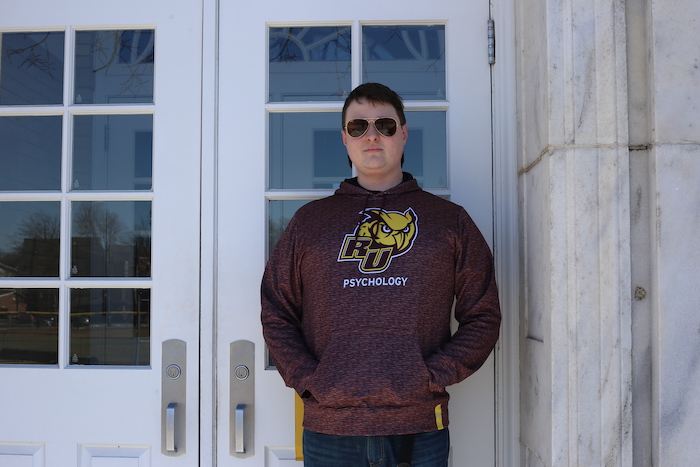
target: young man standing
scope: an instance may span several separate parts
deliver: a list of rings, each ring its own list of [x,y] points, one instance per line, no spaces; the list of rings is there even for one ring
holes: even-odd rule
[[[382,84],[370,83],[359,86],[348,96],[342,114],[342,138],[358,177],[344,181],[333,196],[304,205],[294,216],[271,255],[262,282],[262,328],[271,356],[286,384],[295,389],[304,401],[304,458],[307,467],[352,467],[378,465],[393,467],[404,462],[414,467],[446,467],[449,450],[447,388],[471,375],[483,364],[497,341],[501,319],[492,255],[482,235],[463,208],[422,190],[410,174],[402,172],[403,150],[409,134],[400,96]],[[452,335],[450,328],[452,306],[460,328]]]

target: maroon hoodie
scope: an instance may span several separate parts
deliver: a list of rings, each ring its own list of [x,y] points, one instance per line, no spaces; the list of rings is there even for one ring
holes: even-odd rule
[[[270,257],[262,282],[262,320],[264,336],[273,360],[286,384],[296,390],[304,399],[304,428],[317,432],[340,435],[388,435],[427,432],[448,426],[447,387],[468,377],[483,364],[497,341],[501,319],[491,251],[464,208],[422,190],[413,179],[386,191],[376,194],[344,181],[333,196],[306,204],[296,213]],[[460,328],[452,336],[450,326],[452,304]]]

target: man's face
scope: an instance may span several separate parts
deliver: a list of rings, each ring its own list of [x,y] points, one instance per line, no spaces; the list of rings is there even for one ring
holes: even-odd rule
[[[390,137],[384,136],[377,131],[374,125],[370,124],[365,134],[358,138],[351,138],[345,130],[341,130],[343,142],[348,150],[348,155],[356,168],[360,179],[376,179],[402,177],[401,160],[408,133],[406,125],[399,126],[395,134]],[[349,121],[357,118],[372,119],[390,117],[400,123],[397,112],[391,104],[385,103],[374,104],[364,100],[354,101],[347,107],[344,125]]]

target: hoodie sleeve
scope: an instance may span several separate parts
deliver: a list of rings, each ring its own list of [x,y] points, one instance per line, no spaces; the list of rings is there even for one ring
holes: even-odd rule
[[[302,286],[299,256],[297,245],[297,224],[293,218],[279,241],[267,263],[261,286],[261,301],[262,309],[261,316],[263,335],[274,363],[287,386],[294,388],[299,394],[303,395],[318,364],[317,360],[309,351],[304,341],[302,329]]]
[[[455,334],[432,355],[427,358],[426,363],[432,375],[430,384],[433,391],[441,392],[447,386],[460,382],[478,370],[489,356],[497,341],[500,329],[501,316],[492,254],[481,233],[466,212],[462,210],[459,220],[459,236],[456,247],[455,268],[455,316],[459,326]]]

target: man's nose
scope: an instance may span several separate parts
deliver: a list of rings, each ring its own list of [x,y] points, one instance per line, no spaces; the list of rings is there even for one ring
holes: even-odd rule
[[[378,140],[380,136],[379,132],[377,130],[374,122],[370,122],[367,132],[365,136],[368,140]]]

